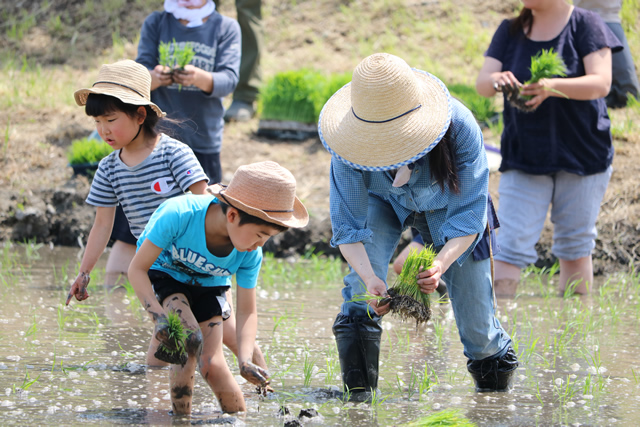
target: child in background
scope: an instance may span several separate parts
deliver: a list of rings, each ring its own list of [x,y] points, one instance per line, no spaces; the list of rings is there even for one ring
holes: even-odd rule
[[[237,21],[216,12],[214,3],[210,0],[165,0],[164,10],[151,13],[145,20],[141,30],[136,61],[148,69],[152,78],[151,99],[174,118],[181,120],[181,125],[171,127],[179,139],[191,147],[211,182],[217,183],[222,181],[222,171],[220,161],[224,123],[223,98],[233,92],[238,83],[241,49],[240,29]],[[159,47],[161,43],[169,43],[170,51],[190,45],[196,53],[193,59],[183,69],[171,70],[159,63]]]
[[[231,284],[231,276],[235,274],[238,288],[237,303],[237,326],[238,362],[240,374],[250,382],[261,387],[267,387],[269,378],[267,371],[251,363],[257,327],[257,316],[255,287],[262,262],[262,247],[269,238],[291,227],[300,228],[308,224],[308,215],[304,206],[295,195],[296,187],[295,179],[289,171],[276,163],[267,161],[239,167],[228,186],[215,185],[208,188],[213,197],[184,195],[167,201],[154,213],[138,241],[138,250],[130,265],[129,278],[140,301],[156,324],[155,336],[170,349],[175,346],[168,337],[166,315],[170,312],[177,313],[189,334],[186,340],[187,360],[185,366],[171,364],[170,384],[172,407],[174,414],[189,414],[192,410],[192,398],[196,366],[215,394],[224,412],[246,411],[244,396],[225,360],[222,350],[222,322],[225,317],[225,293]]]

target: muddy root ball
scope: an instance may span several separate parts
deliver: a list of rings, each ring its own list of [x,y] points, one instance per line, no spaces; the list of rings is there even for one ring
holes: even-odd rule
[[[168,351],[161,343],[158,347],[154,355],[157,359],[171,364],[181,365],[183,368],[186,363],[188,359],[187,353],[182,353],[175,351]]]
[[[390,305],[390,311],[394,314],[398,316],[404,321],[411,319],[416,320],[416,327],[427,322],[431,318],[432,312],[430,308],[408,296],[402,295],[398,295],[393,288],[389,288],[388,293],[391,298]]]
[[[502,86],[502,92],[505,93],[507,99],[512,106],[524,112],[531,112],[535,109],[533,107],[526,105],[526,102],[530,100],[530,98],[524,98],[520,96],[520,89],[516,86],[504,85],[506,86]]]

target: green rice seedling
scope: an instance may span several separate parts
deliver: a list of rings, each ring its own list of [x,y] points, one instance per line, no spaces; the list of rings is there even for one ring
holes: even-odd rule
[[[310,386],[315,365],[315,362],[312,358],[311,360],[308,349],[306,349],[305,352],[303,371],[304,386],[306,387]]]
[[[325,383],[327,386],[332,384],[334,379],[340,368],[339,361],[336,356],[337,356],[337,350],[334,341],[334,345],[330,347],[325,360],[326,366],[326,370]]]
[[[428,392],[439,383],[439,379],[435,370],[431,369],[431,372],[429,372],[429,367],[426,361],[425,364],[424,371],[420,379],[419,385],[419,398],[421,399],[423,394],[429,393]]]
[[[396,280],[393,287],[389,288],[388,292],[391,312],[399,316],[403,321],[412,318],[416,321],[416,326],[427,322],[431,318],[430,299],[429,295],[422,292],[417,282],[417,275],[422,271],[430,268],[436,256],[435,250],[430,246],[420,250],[412,250],[405,261],[402,271]]]
[[[25,338],[28,338],[34,335],[38,332],[37,318],[36,314],[33,314],[33,320],[29,327],[25,333]]]
[[[176,311],[170,310],[166,317],[160,320],[162,328],[162,333],[167,335],[167,339],[170,344],[170,347],[161,342],[154,356],[158,359],[173,364],[179,364],[183,366],[186,364],[188,357],[186,350],[186,340],[189,335],[189,331],[184,328],[179,314]]]
[[[61,333],[64,329],[69,316],[65,314],[65,312],[64,305],[60,304],[57,309],[57,322],[59,330]]]
[[[562,405],[566,405],[573,398],[577,391],[575,381],[572,382],[571,376],[567,375],[566,382],[561,378],[555,378],[554,380],[553,391],[557,401]]]
[[[551,48],[547,50],[543,49],[531,58],[531,64],[529,69],[531,73],[531,78],[524,83],[524,85],[535,83],[544,78],[562,77],[566,77],[567,68],[560,56]],[[502,89],[505,93],[509,102],[515,107],[523,111],[528,112],[533,111],[533,108],[524,104],[532,97],[526,96],[520,96],[520,87],[505,85]],[[567,96],[556,90],[548,89],[566,98]]]
[[[416,420],[406,425],[412,427],[434,427],[438,426],[473,427],[477,425],[462,415],[460,411],[456,409],[447,409],[436,412],[428,416]]]

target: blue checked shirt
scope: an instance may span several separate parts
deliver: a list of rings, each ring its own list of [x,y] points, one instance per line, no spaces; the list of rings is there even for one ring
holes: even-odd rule
[[[366,225],[369,195],[374,195],[391,204],[400,222],[404,223],[412,212],[424,213],[436,247],[442,246],[452,238],[478,234],[476,241],[457,261],[460,265],[472,251],[486,227],[489,170],[481,131],[471,112],[454,98],[452,102],[451,138],[457,164],[460,190],[458,194],[452,193],[446,185],[444,192],[431,175],[427,155],[416,162],[409,182],[400,188],[392,187],[393,178],[389,171],[364,171],[351,168],[334,156],[331,161],[330,180],[330,211],[333,233],[331,246],[360,242],[371,242],[372,232]]]

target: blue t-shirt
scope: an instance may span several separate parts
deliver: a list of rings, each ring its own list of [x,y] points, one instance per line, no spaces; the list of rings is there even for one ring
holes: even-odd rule
[[[610,130],[610,123],[604,98],[586,101],[573,100],[557,97],[548,97],[535,111],[527,113],[514,108],[505,100],[504,113],[504,129],[501,140],[502,163],[499,171],[516,169],[532,174],[550,174],[561,170],[580,175],[587,175],[603,172],[612,162],[614,152]],[[585,56],[608,46],[615,52],[622,48],[620,42],[596,13],[575,7],[568,22],[557,37],[548,41],[533,41],[521,34],[510,34],[511,20],[506,20],[499,26],[485,55],[499,60],[502,64],[502,71],[511,71],[519,81],[525,83],[531,76],[530,70],[531,58],[542,50],[551,48],[560,54],[568,69],[567,78],[585,76],[583,60]]]
[[[231,276],[235,273],[238,286],[249,289],[255,288],[262,261],[262,248],[249,252],[240,252],[235,249],[226,257],[217,257],[210,253],[207,247],[205,228],[205,216],[210,205],[219,201],[212,196],[189,194],[172,198],[162,203],[151,217],[137,243],[139,248],[146,239],[163,250],[151,269],[165,272],[178,281],[190,285],[207,287],[231,285]]]

